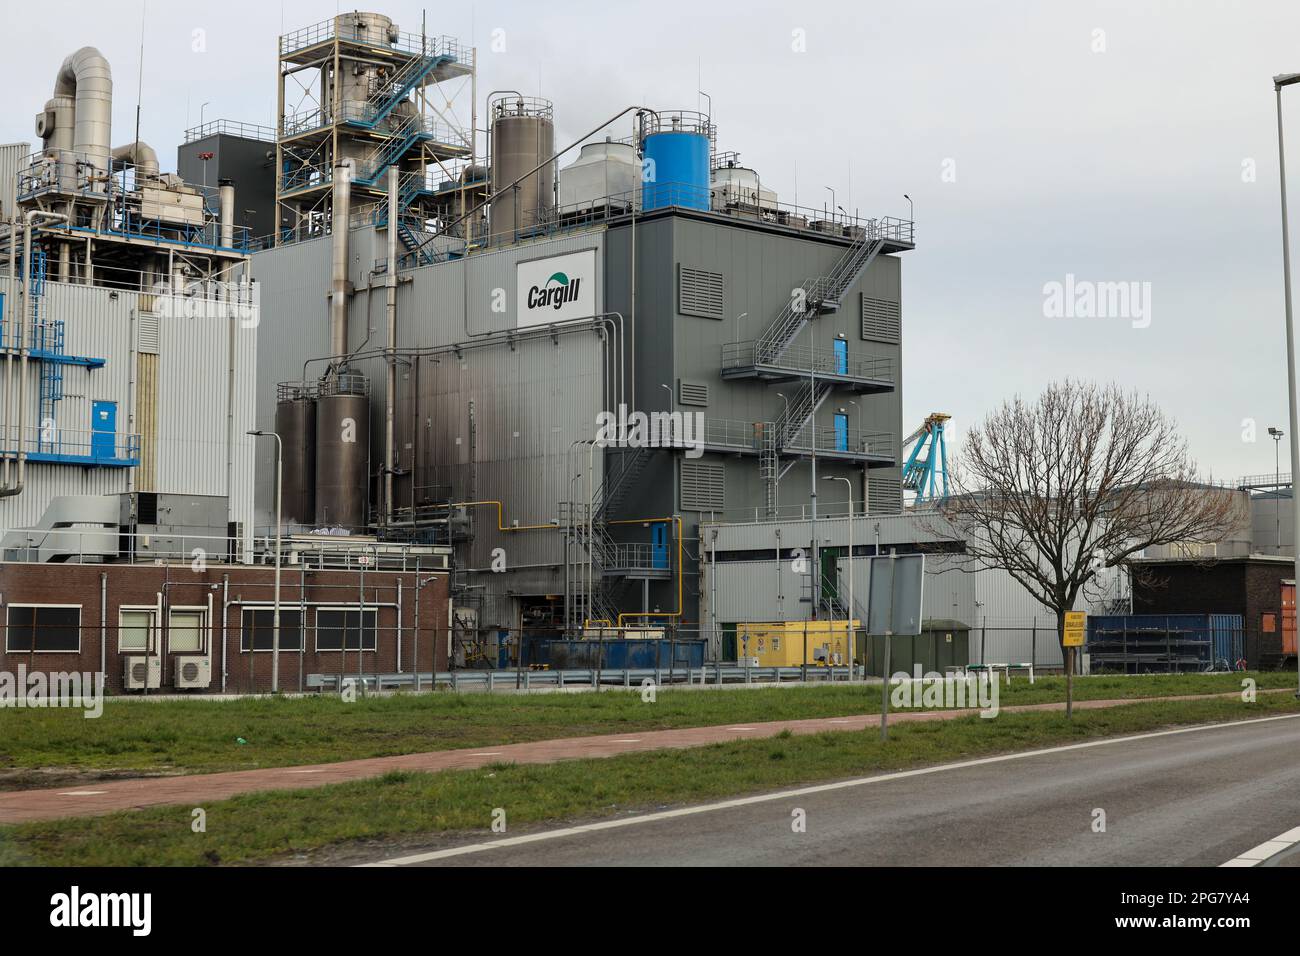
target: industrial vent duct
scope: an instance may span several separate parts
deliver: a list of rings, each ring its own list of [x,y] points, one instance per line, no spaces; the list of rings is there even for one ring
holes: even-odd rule
[[[681,314],[708,318],[721,319],[725,317],[725,287],[723,274],[679,265],[679,310]]]
[[[110,65],[104,56],[94,47],[84,47],[64,59],[56,77],[53,102],[57,109],[59,104],[70,100],[74,103],[73,151],[92,166],[95,174],[92,191],[103,193],[110,168],[111,154],[112,80]],[[55,130],[62,125],[56,117]]]
[[[863,293],[861,310],[862,328],[862,336],[863,340],[895,344],[900,343],[901,317],[900,304],[896,301],[870,297]]]
[[[721,511],[724,507],[724,467],[721,463],[682,460],[681,465],[681,505],[684,510],[701,511]]]
[[[902,484],[900,478],[871,475],[869,479],[868,492],[868,513],[873,514],[902,514],[903,506]]]
[[[679,402],[684,405],[699,406],[709,406],[709,385],[704,383],[696,383],[684,381],[679,381]]]

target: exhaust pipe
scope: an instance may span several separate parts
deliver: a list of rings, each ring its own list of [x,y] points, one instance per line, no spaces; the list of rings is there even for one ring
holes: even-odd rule
[[[343,158],[335,165],[332,222],[332,273],[330,307],[330,331],[331,353],[337,370],[341,370],[346,361],[348,350],[348,282],[351,185],[355,164],[351,158]]]
[[[56,76],[54,98],[71,98],[75,100],[73,150],[91,164],[95,173],[91,187],[93,192],[104,193],[110,169],[111,155],[112,78],[110,65],[104,56],[94,47],[83,47],[65,59]]]

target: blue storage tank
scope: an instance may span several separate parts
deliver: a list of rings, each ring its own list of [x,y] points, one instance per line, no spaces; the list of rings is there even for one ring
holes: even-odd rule
[[[642,208],[647,211],[670,206],[710,210],[710,140],[708,119],[697,114],[674,113],[670,114],[651,114],[643,126],[642,143],[646,180],[643,184]]]

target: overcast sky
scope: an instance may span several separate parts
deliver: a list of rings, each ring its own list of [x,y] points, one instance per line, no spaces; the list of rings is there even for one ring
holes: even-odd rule
[[[427,8],[429,33],[454,35],[479,47],[479,91],[511,87],[553,99],[561,144],[628,104],[695,110],[701,88],[711,96],[719,149],[738,150],[782,201],[818,206],[831,199],[864,215],[907,215],[906,192],[914,198],[918,245],[904,262],[904,417],[908,429],[932,410],[951,413],[957,434],[1011,394],[1036,395],[1046,382],[1069,375],[1138,387],[1178,420],[1204,470],[1224,479],[1274,469],[1268,425],[1287,426],[1273,74],[1300,70],[1300,5],[1289,0],[1150,2],[745,2],[458,2],[433,5],[387,0],[372,6],[416,34]],[[354,7],[310,0],[149,1],[145,23],[141,136],[172,170],[183,130],[205,116],[274,125],[276,36]],[[142,3],[2,0],[8,31],[0,142],[35,141],[31,119],[50,94],[55,72],[64,55],[83,45],[97,46],[114,66],[114,144],[128,143],[134,130]],[[1052,316],[1045,288],[1069,275],[1078,283],[1137,283],[1128,315]],[[1295,87],[1287,109],[1293,172],[1300,169],[1300,87]]]

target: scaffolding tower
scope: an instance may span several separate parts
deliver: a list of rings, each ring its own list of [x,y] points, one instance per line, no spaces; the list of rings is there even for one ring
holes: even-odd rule
[[[354,11],[280,36],[278,50],[278,120],[276,132],[276,176],[277,244],[292,243],[331,232],[331,194],[337,167],[350,165],[352,217],[387,226],[387,171],[395,165],[400,172],[398,233],[406,250],[416,249],[427,231],[472,209],[478,192],[487,190],[486,178],[475,165],[476,81],[475,50],[450,37],[403,33],[387,16]]]

